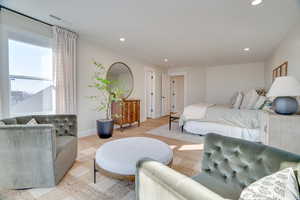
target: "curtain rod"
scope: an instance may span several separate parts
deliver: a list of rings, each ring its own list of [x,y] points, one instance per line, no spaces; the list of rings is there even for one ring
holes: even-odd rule
[[[53,27],[54,25],[41,20],[30,16],[22,13],[18,11],[12,9],[4,6],[0,4],[0,12],[1,10],[1,9],[5,9],[9,11],[25,17],[30,19],[41,23],[49,26]],[[62,28],[73,33],[77,35],[78,34],[74,31],[64,28]]]
[[[6,7],[1,5],[0,3],[0,12],[1,10],[1,9],[5,9],[12,12],[25,17],[30,19],[44,24],[50,26],[55,26],[51,24],[46,22],[30,16],[17,11]]]

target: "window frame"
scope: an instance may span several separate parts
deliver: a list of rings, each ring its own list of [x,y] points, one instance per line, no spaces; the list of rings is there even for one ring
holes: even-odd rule
[[[24,43],[41,47],[46,48],[51,48],[53,53],[53,39],[45,36],[30,32],[18,29],[14,29],[10,27],[3,27],[1,31],[2,35],[0,39],[1,47],[3,50],[0,55],[2,59],[3,58],[0,64],[2,66],[0,69],[0,94],[3,98],[0,98],[0,118],[12,117],[14,116],[10,111],[10,102],[11,88],[10,81],[11,77],[9,73],[9,40],[12,40]],[[54,102],[55,95],[54,91],[52,102],[53,102],[53,111],[50,113],[53,113],[55,109],[55,100]],[[28,77],[29,78],[39,78],[37,77]],[[45,112],[40,114],[49,114]],[[32,114],[31,112],[26,114]],[[22,77],[27,77],[26,75]],[[54,88],[54,82],[53,85]]]

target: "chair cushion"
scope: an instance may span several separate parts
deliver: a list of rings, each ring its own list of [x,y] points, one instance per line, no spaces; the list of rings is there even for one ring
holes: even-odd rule
[[[205,173],[201,173],[196,176],[192,177],[192,179],[193,179],[209,189],[214,192],[226,199],[237,200],[239,199],[240,194],[242,191],[241,189],[236,187],[231,184],[227,184],[223,182],[218,179],[211,176]]]
[[[72,145],[72,143],[76,143],[76,139],[77,141],[76,137],[72,136],[57,136],[56,139],[56,155],[57,155],[65,148],[70,145]]]

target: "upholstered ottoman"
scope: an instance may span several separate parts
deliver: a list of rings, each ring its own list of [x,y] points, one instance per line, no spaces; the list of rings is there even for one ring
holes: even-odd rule
[[[151,138],[145,137],[128,137],[130,138],[119,139],[105,143],[97,150],[95,158],[94,167],[94,182],[96,182],[96,172],[100,171],[102,173],[109,176],[120,179],[125,179],[134,180],[134,176],[136,172],[136,165],[139,160],[143,158],[148,158],[153,159],[166,165],[170,165],[172,161],[173,157],[173,152],[171,148],[165,143],[159,140]]]

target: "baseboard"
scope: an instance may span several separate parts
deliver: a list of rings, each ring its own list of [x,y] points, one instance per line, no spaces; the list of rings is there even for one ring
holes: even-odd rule
[[[96,135],[97,131],[96,132],[96,128],[92,128],[94,129],[83,130],[85,131],[79,131],[78,136],[80,138],[89,136],[94,135]]]
[[[78,137],[80,138],[89,136],[93,135],[97,135],[97,129],[95,126],[95,128],[84,130],[78,132]],[[114,129],[117,129],[121,127],[118,125],[114,125]],[[142,122],[147,121],[145,120],[147,119],[140,121]],[[124,127],[128,126],[129,125],[125,125]],[[136,124],[135,122],[134,124]]]

